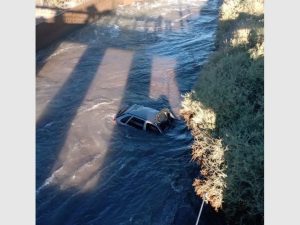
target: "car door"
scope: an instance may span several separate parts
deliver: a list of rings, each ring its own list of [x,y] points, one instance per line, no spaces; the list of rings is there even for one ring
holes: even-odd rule
[[[150,123],[146,123],[146,131],[149,132],[159,134],[161,133],[159,129],[154,125]]]

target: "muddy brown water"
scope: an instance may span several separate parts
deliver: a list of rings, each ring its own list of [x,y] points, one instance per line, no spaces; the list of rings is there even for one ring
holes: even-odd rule
[[[198,166],[191,162],[191,151],[192,137],[178,113],[180,106],[181,95],[190,90],[195,82],[202,66],[209,55],[213,51],[219,4],[218,0],[206,0],[174,1],[156,0],[119,7],[115,13],[104,16],[99,20],[71,34],[60,42],[37,53],[36,101],[36,220],[38,224],[195,224],[201,201],[194,193],[192,183],[198,172]],[[113,117],[120,107],[126,104],[139,104],[159,109],[169,107],[178,117],[172,128],[163,135],[150,134],[114,124]],[[206,205],[199,224],[222,224],[223,220]]]

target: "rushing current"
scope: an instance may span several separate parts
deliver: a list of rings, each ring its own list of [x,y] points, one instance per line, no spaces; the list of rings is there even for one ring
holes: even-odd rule
[[[61,41],[37,53],[36,102],[36,223],[42,225],[52,224],[87,225],[98,224],[103,225],[140,224],[144,225],[195,224],[202,200],[196,196],[192,186],[193,180],[198,174],[198,166],[191,161],[191,146],[193,138],[179,115],[180,103],[183,94],[191,90],[203,65],[214,48],[215,34],[217,25],[219,0],[153,0],[151,1],[137,2],[127,6],[119,6],[114,13],[104,15],[98,20],[69,35]],[[122,105],[138,104],[158,109],[169,107],[178,118],[171,129],[162,135],[148,133],[115,124],[113,118]],[[221,224],[219,217],[215,215],[209,206],[205,205],[199,224]]]

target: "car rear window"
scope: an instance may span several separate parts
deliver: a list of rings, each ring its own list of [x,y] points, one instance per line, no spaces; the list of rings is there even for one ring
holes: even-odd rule
[[[127,116],[121,119],[122,124],[123,123],[126,123],[130,117],[131,116]]]
[[[135,117],[134,117],[132,118],[131,118],[127,124],[138,129],[142,129],[141,130],[143,129],[144,121]]]

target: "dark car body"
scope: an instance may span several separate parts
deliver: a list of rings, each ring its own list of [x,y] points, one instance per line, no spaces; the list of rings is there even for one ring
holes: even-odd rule
[[[135,104],[129,107],[128,106],[123,108],[117,113],[115,117],[115,121],[119,124],[132,127],[149,132],[159,133],[162,134],[169,126],[175,117],[168,109],[164,109],[159,111],[152,108]]]

